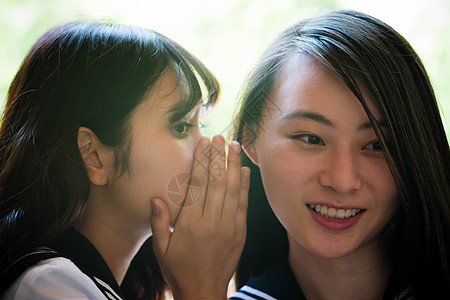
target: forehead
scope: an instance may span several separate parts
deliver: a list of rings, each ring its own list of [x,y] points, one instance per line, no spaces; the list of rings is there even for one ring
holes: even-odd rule
[[[300,109],[316,110],[331,116],[336,114],[336,110],[345,111],[358,111],[360,118],[368,119],[362,105],[354,94],[338,76],[324,67],[314,59],[307,55],[292,55],[286,62],[280,71],[274,83],[267,106],[272,111],[276,111],[281,115]],[[365,87],[357,80],[358,87],[361,91],[366,103],[371,111],[377,119],[381,119],[376,106],[370,95],[366,91]]]

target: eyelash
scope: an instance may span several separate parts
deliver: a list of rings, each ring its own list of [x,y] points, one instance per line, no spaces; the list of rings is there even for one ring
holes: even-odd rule
[[[179,123],[173,126],[173,130],[179,135],[181,136],[185,136],[189,133],[190,127],[191,129],[194,125],[186,121]],[[176,129],[182,125],[184,130],[180,132],[180,131]]]
[[[303,142],[310,145],[319,145],[324,146],[325,144],[322,140],[322,139],[314,135],[308,134],[299,134],[301,135],[296,135],[292,137],[293,139],[302,141]]]
[[[291,137],[294,138],[292,139],[301,141],[309,145],[316,146],[316,145],[325,146],[325,144],[322,139],[317,136],[310,134],[301,134],[299,135],[295,135]],[[377,152],[383,152],[382,147],[380,142],[376,140],[369,143],[362,148]]]
[[[372,151],[382,152],[383,151],[382,148],[381,143],[378,141],[373,141],[369,143],[363,148],[368,149]],[[375,149],[374,144],[377,144],[377,146]],[[370,145],[373,147],[368,147]]]

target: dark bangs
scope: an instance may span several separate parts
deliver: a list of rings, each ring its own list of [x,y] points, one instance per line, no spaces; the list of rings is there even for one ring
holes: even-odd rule
[[[161,38],[166,45],[169,58],[169,66],[173,68],[177,74],[179,87],[182,93],[180,103],[171,109],[171,122],[175,122],[181,119],[193,109],[196,105],[201,104],[204,109],[208,109],[215,105],[219,95],[220,90],[218,81],[202,62],[174,42],[163,36]]]

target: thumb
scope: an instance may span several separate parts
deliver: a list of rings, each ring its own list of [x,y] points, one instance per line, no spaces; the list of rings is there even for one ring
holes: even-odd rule
[[[150,219],[151,226],[153,235],[153,247],[156,255],[163,255],[168,247],[171,235],[170,227],[170,220],[168,208],[166,204],[161,199],[155,198],[151,200],[152,206],[152,213]]]

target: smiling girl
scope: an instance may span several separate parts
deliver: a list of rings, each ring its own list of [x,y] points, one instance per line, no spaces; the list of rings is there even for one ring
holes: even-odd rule
[[[223,137],[217,136],[210,141],[200,133],[199,117],[203,109],[215,104],[219,90],[217,81],[201,62],[173,41],[153,31],[131,26],[88,22],[76,22],[55,27],[43,35],[28,53],[10,87],[0,130],[0,299],[162,299],[168,282],[176,299],[225,299],[229,280],[236,266],[245,238],[245,220],[249,173],[246,168],[240,169],[239,145],[231,142],[228,160],[225,159],[225,143]],[[186,195],[182,202],[173,202],[169,196],[169,183],[180,174],[189,174],[195,186],[187,184],[177,186],[177,194]],[[149,239],[153,235],[154,252]]]
[[[234,138],[244,143],[243,163],[252,168],[252,184],[249,196],[248,236],[237,274],[237,286],[241,288],[232,299],[412,299],[417,296],[424,299],[435,299],[450,292],[450,204],[450,157],[448,144],[433,91],[420,59],[408,43],[390,27],[375,18],[357,12],[341,11],[300,22],[286,30],[269,48],[248,80],[237,117]]]

